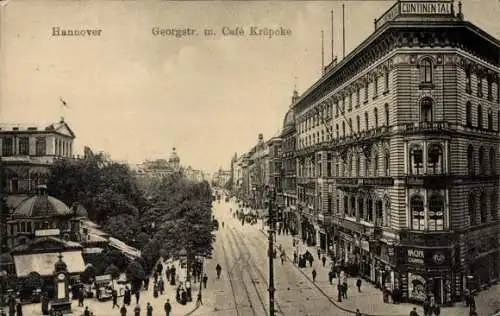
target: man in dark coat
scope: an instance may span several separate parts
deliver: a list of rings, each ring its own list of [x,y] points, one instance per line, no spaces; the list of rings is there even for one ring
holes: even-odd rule
[[[315,269],[314,270],[313,268],[312,273],[313,282],[314,284],[316,279],[317,273]]]
[[[170,303],[169,299],[168,298],[165,304],[164,303],[164,308],[165,314],[166,316],[170,316],[170,315],[172,308],[171,304]]]
[[[16,305],[16,315],[19,316],[23,316],[22,305],[20,301],[18,301]]]
[[[129,306],[131,302],[131,292],[127,285],[125,289],[123,301],[125,305]]]
[[[205,288],[207,287],[207,283],[208,279],[207,274],[205,273],[202,280],[204,287]]]
[[[126,305],[122,305],[121,309],[120,310],[120,315],[122,316],[126,316],[127,312],[127,310],[125,306]]]
[[[112,305],[113,303],[112,308],[114,309],[115,307],[120,308],[118,304],[117,303],[118,294],[116,290],[113,290],[112,293]]]
[[[338,302],[342,302],[343,287],[341,283],[340,282],[337,284],[338,298]]]

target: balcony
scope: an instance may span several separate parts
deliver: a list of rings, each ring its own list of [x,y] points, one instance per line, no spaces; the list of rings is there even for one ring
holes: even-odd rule
[[[407,135],[421,133],[438,133],[451,132],[452,130],[450,127],[448,122],[442,121],[436,121],[434,122],[424,122],[408,123],[403,126],[403,133]]]
[[[451,231],[414,231],[407,229],[400,231],[400,241],[403,243],[418,244],[428,246],[437,246],[450,245],[458,241],[458,235]]]
[[[366,178],[364,177],[362,178],[344,177],[342,178],[336,178],[336,182],[337,186],[350,187],[352,188],[357,187],[361,187],[382,186],[394,186],[394,179],[391,177],[380,177]]]

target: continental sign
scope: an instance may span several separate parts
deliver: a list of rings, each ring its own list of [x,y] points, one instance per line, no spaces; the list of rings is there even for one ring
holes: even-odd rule
[[[378,28],[383,25],[387,22],[394,20],[397,16],[411,16],[417,15],[421,16],[444,15],[452,15],[452,5],[451,1],[401,1],[392,6],[383,16],[378,19],[375,24],[377,29]]]

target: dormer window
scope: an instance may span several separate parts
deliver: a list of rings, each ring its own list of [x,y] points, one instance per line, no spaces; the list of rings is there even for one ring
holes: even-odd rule
[[[420,66],[420,79],[421,83],[428,83],[426,84],[432,83],[432,75],[433,77],[432,71],[433,65],[430,59],[431,58],[424,58],[420,63],[419,68]]]

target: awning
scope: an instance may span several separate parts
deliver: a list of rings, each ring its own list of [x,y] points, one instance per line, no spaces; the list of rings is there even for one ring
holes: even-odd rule
[[[132,259],[133,259],[137,258],[141,256],[141,252],[133,247],[130,246],[124,243],[124,242],[110,236],[109,241],[109,246],[113,247],[122,252],[128,257]]]
[[[37,272],[42,276],[52,276],[54,269],[54,265],[59,259],[59,252],[55,252],[53,253],[27,254],[14,256],[15,266],[17,277],[24,277],[28,275],[32,272]],[[80,273],[84,271],[85,265],[81,251],[73,251],[69,252],[62,252],[63,257],[62,260],[66,263],[69,273]]]

